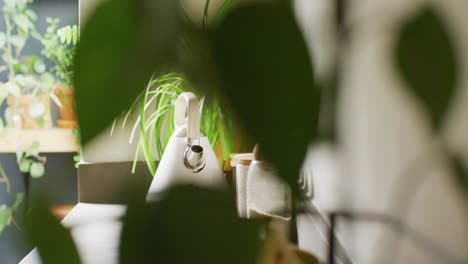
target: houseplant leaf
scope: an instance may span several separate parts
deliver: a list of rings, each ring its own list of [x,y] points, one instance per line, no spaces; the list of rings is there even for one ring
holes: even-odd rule
[[[31,165],[32,162],[28,159],[25,158],[21,160],[19,164],[19,171],[22,173],[28,173],[30,169]]]
[[[214,59],[223,91],[247,130],[255,141],[261,144],[265,155],[277,168],[283,178],[294,187],[297,183],[300,168],[304,158],[308,144],[316,135],[316,131],[320,98],[320,94],[314,83],[313,71],[306,46],[297,25],[291,8],[285,4],[254,4],[241,7],[228,14],[225,19],[213,33],[212,40]]]
[[[69,231],[59,223],[58,219],[49,212],[47,205],[43,200],[39,200],[34,205],[30,213],[26,218],[26,233],[28,238],[37,249],[41,258],[42,263],[53,264],[60,264],[64,263],[75,264],[81,263],[78,252]]]
[[[66,44],[69,45],[72,43],[72,30],[71,26],[67,26],[66,28],[65,26],[66,34]]]
[[[16,48],[21,49],[23,48],[26,42],[26,38],[24,36],[18,35],[13,35],[11,38],[11,42]]]
[[[39,155],[40,151],[39,152],[40,145],[39,141],[35,140],[26,150],[25,157],[35,157]]]
[[[45,167],[43,163],[39,162],[33,162],[31,165],[30,170],[30,174],[32,178],[39,178],[43,176],[45,172]]]
[[[450,161],[455,174],[455,179],[458,184],[468,197],[468,171],[466,168],[466,166],[463,161],[460,157],[454,154],[450,154]]]
[[[25,32],[28,32],[30,28],[30,24],[29,19],[26,15],[22,14],[18,14],[13,17],[13,19],[14,21],[19,28]]]
[[[220,263],[227,264],[255,264],[260,245],[260,221],[250,221],[237,218],[235,207],[235,199],[226,192],[218,190],[207,189],[191,186],[178,186],[169,190],[158,203],[139,203],[131,204],[123,220],[124,224],[121,237],[120,258],[119,264],[132,263],[160,263],[183,264],[187,263],[196,264],[216,264]]]
[[[81,132],[81,140],[85,144],[94,136],[111,124],[113,119],[124,110],[128,108],[145,87],[154,70],[163,68],[175,57],[178,21],[177,11],[178,13],[177,1],[169,0],[112,0],[103,3],[85,25],[78,44],[75,65],[75,83],[76,87],[75,96],[77,111]]]
[[[412,19],[404,25],[400,33],[396,48],[396,57],[398,68],[403,78],[411,90],[421,101],[429,112],[434,128],[439,128],[454,94],[458,75],[458,64],[454,48],[448,31],[437,13],[432,8],[425,8]]]
[[[1,235],[3,231],[10,223],[12,214],[12,210],[11,208],[6,206],[7,205],[0,205],[0,235]]]
[[[31,117],[36,118],[37,118],[41,116],[45,113],[46,109],[46,108],[43,102],[39,101],[34,101],[29,107],[29,113]]]

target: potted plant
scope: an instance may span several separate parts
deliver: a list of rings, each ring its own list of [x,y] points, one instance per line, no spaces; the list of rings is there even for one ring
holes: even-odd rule
[[[49,25],[45,34],[40,40],[43,45],[42,55],[52,61],[53,65],[51,71],[56,77],[58,79],[58,83],[54,90],[55,95],[59,98],[60,103],[59,107],[60,117],[57,121],[57,126],[64,128],[72,128],[76,127],[76,118],[73,103],[73,58],[75,54],[75,47],[78,41],[79,30],[77,25],[67,26],[58,29],[59,19],[46,18]]]
[[[5,117],[7,124],[25,128],[51,127],[52,125],[50,106],[50,98],[58,102],[57,97],[51,92],[55,82],[53,75],[48,72],[45,64],[40,57],[34,55],[26,56],[22,55],[23,49],[31,36],[39,36],[35,28],[34,22],[37,18],[36,13],[27,7],[33,1],[5,1],[3,11],[6,27],[6,32],[0,32],[0,49],[3,54],[2,58],[3,63],[0,67],[0,72],[5,71],[8,76],[6,82],[0,83],[0,104],[6,97],[8,106],[5,112]]]
[[[155,157],[161,157],[174,130],[173,116],[176,100],[181,93],[192,90],[188,83],[181,74],[172,72],[153,78],[150,82],[149,86],[136,100],[124,116],[122,126],[123,127],[130,121],[136,112],[138,117],[133,120],[133,126],[129,141],[133,143],[136,134],[139,134],[134,162],[137,163],[139,151],[142,151],[150,172],[154,175],[156,170],[154,163]],[[221,167],[226,172],[231,171],[229,161],[231,152],[252,151],[248,144],[242,142],[239,133],[230,110],[222,106],[217,98],[208,101],[205,97],[201,97],[200,103],[201,121],[201,129],[205,133],[214,149]],[[156,148],[156,153],[153,149],[154,145]]]
[[[139,137],[134,162],[134,169],[138,159],[138,155],[141,150],[151,173],[155,175],[156,169],[154,162],[156,156],[161,157],[174,130],[173,116],[176,100],[180,94],[186,91],[195,92],[183,75],[176,72],[170,72],[152,78],[146,90],[139,95],[124,116],[122,127],[126,125],[136,111],[138,115],[134,122],[129,142],[133,143],[136,133]],[[254,146],[247,141],[245,135],[241,135],[241,130],[229,108],[222,105],[218,97],[207,99],[203,95],[199,95],[200,101],[201,123],[201,130],[205,133],[213,147],[221,168],[227,173],[231,172],[230,157],[232,152],[251,152]],[[224,16],[231,5],[231,1],[224,1],[214,14],[212,22],[216,23]],[[203,29],[208,28],[208,13],[210,1],[206,1],[204,6],[202,24]],[[186,17],[190,17],[188,13],[184,13]],[[152,149],[156,146],[156,152]],[[186,11],[182,7],[182,12]]]

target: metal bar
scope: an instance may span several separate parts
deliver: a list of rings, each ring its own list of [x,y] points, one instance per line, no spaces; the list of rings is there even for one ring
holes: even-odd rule
[[[329,264],[335,264],[335,244],[336,240],[335,237],[336,217],[337,216],[335,213],[331,213],[330,215],[330,219],[329,238],[328,236],[329,242],[328,261]]]

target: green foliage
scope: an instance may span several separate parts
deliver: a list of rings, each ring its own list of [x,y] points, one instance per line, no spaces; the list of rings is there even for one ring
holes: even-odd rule
[[[396,49],[396,61],[402,76],[411,90],[423,104],[426,110],[429,112],[433,127],[436,133],[440,132],[444,120],[449,110],[454,97],[457,91],[457,82],[459,78],[459,63],[454,45],[450,34],[438,12],[431,7],[426,7],[419,12],[412,18],[404,24],[401,30]],[[444,148],[442,151],[444,156],[448,158],[454,170],[457,182],[460,187],[468,193],[468,174],[463,160],[457,155]]]
[[[61,28],[57,30],[57,34],[60,38],[61,43],[68,45],[72,45],[74,46],[77,44],[79,36],[79,30],[77,25],[72,25],[74,26],[66,26]]]
[[[5,205],[0,205],[0,235],[1,235],[4,229],[10,224],[13,213],[12,208],[8,207]]]
[[[81,131],[81,140],[85,144],[93,137],[111,124],[112,120],[130,106],[138,95],[143,91],[154,70],[162,71],[175,58],[179,24],[177,1],[170,0],[148,1],[123,0],[104,2],[96,11],[85,26],[79,42],[75,64],[76,105]],[[112,27],[109,27],[109,21],[112,21]]]
[[[404,78],[412,92],[416,94],[430,113],[434,128],[439,129],[456,90],[458,74],[458,64],[454,48],[449,33],[437,12],[431,8],[425,8],[403,26],[397,45],[396,54],[396,59],[403,78]]]
[[[16,197],[15,201],[13,205],[1,204],[0,202],[0,236],[6,227],[7,228],[12,222],[14,217],[14,214],[18,209],[22,202],[24,198],[24,194],[22,193],[16,193]],[[4,169],[2,164],[0,162],[0,186],[5,183],[5,189],[8,194],[12,193],[11,192],[11,184],[7,174],[6,173]]]
[[[35,141],[25,150],[18,150],[16,154],[17,156],[17,161],[19,168],[20,172],[24,173],[28,173],[34,178],[38,178],[42,177],[45,173],[45,166],[46,158],[40,155],[39,150],[39,142]]]
[[[0,179],[0,183],[5,184],[6,186],[6,191],[9,192],[11,191],[11,186],[10,181],[7,174],[6,173],[2,164],[0,162],[0,174],[1,178]]]
[[[50,71],[55,74],[59,81],[69,86],[73,86],[73,62],[76,50],[75,49],[79,36],[78,26],[76,25],[63,27],[58,29],[59,19],[46,18],[49,25],[44,36],[39,36],[39,39],[44,47],[41,52],[45,57],[53,62],[53,66]]]
[[[0,33],[0,50],[2,53],[2,58],[3,65],[0,65],[0,72],[4,71],[8,71],[8,79],[0,83],[0,105],[9,95],[16,97],[27,94],[35,95],[32,103],[36,105],[36,110],[45,108],[41,100],[40,96],[45,94],[53,96],[52,90],[55,84],[54,77],[48,72],[44,62],[41,58],[35,55],[30,55],[26,56],[22,54],[25,46],[31,37],[40,38],[40,34],[37,32],[34,24],[37,19],[37,15],[28,7],[33,1],[15,0],[4,0],[3,16],[5,21],[6,31]],[[8,107],[11,116],[17,114],[18,110],[16,105]],[[11,118],[5,116],[7,124],[11,124]],[[37,119],[39,125],[42,119],[42,112]],[[33,116],[39,113],[34,111],[30,114]]]
[[[124,219],[124,225],[121,238],[120,263],[167,263],[178,264],[193,263],[216,264],[220,263],[227,264],[243,264],[256,263],[258,249],[261,245],[260,234],[261,222],[243,220],[238,218],[235,205],[235,198],[222,191],[217,191],[190,186],[179,186],[168,191],[160,202],[151,204],[136,203],[131,205]]]
[[[296,24],[292,11],[289,7],[280,4],[270,5],[262,5],[258,4],[238,8],[228,15],[225,20],[213,33],[213,44],[214,56],[223,91],[246,128],[256,142],[260,143],[266,156],[278,169],[282,177],[292,186],[296,186],[300,168],[309,142],[315,138],[317,125],[320,100],[320,94],[314,82],[313,71],[303,38]]]
[[[58,219],[49,212],[47,204],[44,200],[39,200],[32,208],[30,213],[26,218],[26,235],[36,247],[43,263],[52,264],[61,264],[65,263],[73,264],[77,264],[81,263],[76,247],[68,230],[60,224]]]
[[[15,201],[13,205],[9,206],[4,204],[0,204],[0,236],[4,230],[13,222],[14,217],[14,213],[17,212],[24,198],[24,194],[22,193],[18,193],[17,192]]]
[[[34,22],[37,18],[36,14],[29,8],[29,4],[33,1],[26,1],[10,0],[4,2],[3,14],[6,27],[6,32],[0,32],[0,47],[3,52],[2,59],[5,65],[0,68],[0,69],[9,71],[8,83],[10,87],[7,89],[11,94],[16,95],[16,90],[24,93],[32,91],[33,82],[37,82],[35,74],[41,74],[45,72],[45,64],[36,56],[22,56],[23,49],[31,35],[37,35]],[[16,74],[27,75],[22,77],[31,78],[25,82],[16,81]]]
[[[139,134],[138,143],[134,161],[134,169],[136,164],[140,150],[143,152],[151,174],[155,175],[156,169],[154,161],[155,157],[153,147],[155,144],[158,157],[161,157],[175,128],[172,118],[175,106],[175,102],[180,94],[187,90],[191,90],[188,83],[180,74],[174,73],[169,73],[152,79],[148,88],[137,99],[132,105],[125,115],[123,120],[122,127],[126,125],[134,112],[138,112],[138,118],[135,120],[130,138],[130,143],[132,143],[137,133]],[[205,102],[205,97],[200,100],[201,124],[201,128],[205,133],[211,145],[214,146],[219,142],[221,146],[224,161],[228,160],[231,152],[234,150],[234,130],[233,119],[230,112],[226,107],[222,108],[219,101]],[[163,139],[160,135],[164,135]]]

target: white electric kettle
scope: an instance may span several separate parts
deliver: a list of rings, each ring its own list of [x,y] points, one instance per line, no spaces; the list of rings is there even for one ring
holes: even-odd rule
[[[176,102],[174,115],[175,129],[167,145],[147,195],[147,201],[152,201],[157,200],[159,194],[164,191],[169,187],[178,184],[191,184],[206,187],[221,187],[225,186],[225,182],[223,178],[223,173],[219,165],[212,147],[207,137],[200,129],[200,116],[199,103],[197,98],[191,91],[180,94]]]

